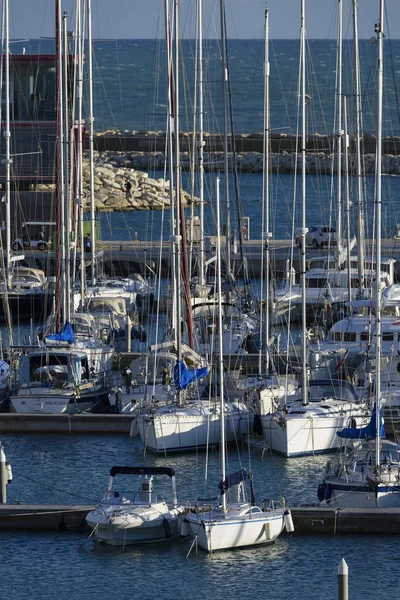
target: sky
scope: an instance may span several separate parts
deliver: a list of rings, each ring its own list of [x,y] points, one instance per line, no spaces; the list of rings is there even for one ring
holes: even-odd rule
[[[93,24],[93,38],[111,39],[119,38],[153,39],[163,34],[163,12],[164,0],[92,0]],[[270,39],[298,39],[299,33],[301,0],[225,0],[228,37],[236,39],[262,39],[264,34],[264,10],[268,7]],[[14,39],[48,37],[54,36],[54,12],[55,0],[9,0],[10,10],[10,37]],[[306,30],[309,39],[324,39],[336,37],[336,29],[338,0],[306,0]],[[359,24],[359,38],[368,39],[374,35],[374,25],[379,14],[379,0],[358,0]],[[209,38],[219,36],[218,12],[220,0],[203,0],[204,14],[204,37]],[[392,39],[400,39],[400,0],[385,0],[388,21],[385,27],[386,35]],[[181,37],[194,37],[193,30],[196,0],[180,0],[181,30]],[[351,0],[342,0],[344,19],[343,29],[345,37],[352,37],[352,26],[350,16]],[[73,29],[76,0],[63,0],[62,7],[72,19],[68,29]]]

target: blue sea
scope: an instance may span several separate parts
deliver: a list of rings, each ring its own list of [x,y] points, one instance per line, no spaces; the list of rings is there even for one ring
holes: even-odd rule
[[[21,600],[28,597],[38,600],[99,600],[140,598],[144,600],[205,600],[232,597],[242,600],[312,600],[337,598],[337,567],[342,557],[349,564],[349,597],[353,600],[395,597],[400,560],[397,537],[332,535],[320,536],[281,536],[273,546],[207,555],[201,552],[187,556],[189,546],[186,540],[164,545],[132,548],[125,550],[100,548],[87,541],[82,533],[0,532],[2,595],[8,600]],[[218,455],[210,455],[210,480],[206,487],[204,479],[205,456],[193,454],[169,458],[143,457],[140,441],[125,435],[0,435],[13,468],[14,480],[7,490],[9,503],[65,503],[88,504],[99,502],[105,490],[109,469],[114,465],[171,465],[176,467],[180,500],[193,497],[200,491],[215,491],[218,481]],[[164,47],[162,40],[95,41],[95,130],[115,129],[134,131],[165,130],[166,117]],[[256,449],[242,451],[240,464],[236,450],[229,451],[229,466],[233,469],[242,464],[253,469],[257,498],[277,498],[284,492],[290,504],[316,502],[316,490],[324,469],[326,457],[283,460]],[[263,128],[263,41],[229,41],[229,58],[235,133],[260,132]],[[271,126],[273,131],[296,132],[298,59],[299,43],[292,40],[271,42]],[[309,43],[309,132],[332,133],[335,79],[335,42],[313,39]],[[289,175],[272,175],[270,192],[271,230],[275,238],[291,240],[293,228],[300,224],[300,188]],[[159,239],[162,229],[161,212],[101,214],[103,239]],[[206,94],[206,130],[221,131],[219,48],[215,41],[205,44]],[[400,65],[400,42],[386,39],[385,135],[399,133],[397,94]],[[261,174],[239,174],[240,214],[250,217],[250,238],[261,238],[263,214]],[[325,223],[334,217],[334,197],[329,176],[307,178],[307,223]],[[362,81],[365,131],[374,133],[376,43],[361,41]],[[185,68],[181,102],[181,130],[191,130],[194,43],[182,41]],[[385,176],[382,208],[387,236],[393,235],[398,221],[399,178]],[[208,232],[214,231],[215,175],[206,175]],[[46,39],[13,44],[13,52],[52,52],[52,43]],[[371,233],[374,221],[373,178],[365,179],[367,229]],[[352,97],[351,43],[345,42],[344,92]],[[232,220],[238,223],[236,208]],[[229,186],[233,198],[233,180]],[[163,235],[168,236],[166,223]]]

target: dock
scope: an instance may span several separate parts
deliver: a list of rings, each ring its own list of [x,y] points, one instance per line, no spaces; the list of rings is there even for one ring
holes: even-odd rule
[[[293,535],[317,535],[321,534],[330,535],[350,534],[367,535],[373,534],[388,535],[398,535],[400,531],[400,508],[342,509],[316,506],[305,506],[291,507],[292,516],[295,530]],[[85,521],[85,517],[95,506],[85,505],[6,505],[0,505],[0,531],[38,531],[88,533],[89,529]]]
[[[107,274],[125,277],[133,273],[141,273],[146,277],[159,270],[165,278],[170,275],[170,242],[133,240],[129,241],[96,241],[96,249],[100,254],[103,267]],[[243,257],[246,259],[250,277],[260,278],[263,263],[262,256],[266,244],[256,239],[243,240],[243,255],[239,250],[238,240],[233,245],[231,255],[231,264],[234,274],[240,277],[243,273]],[[287,261],[293,258],[293,268],[299,273],[301,261],[301,254],[291,240],[276,240],[269,241],[270,258],[274,274],[279,277],[284,276],[287,269]],[[47,275],[54,273],[55,251],[41,251],[24,250],[25,261],[33,266],[43,269]],[[382,255],[386,258],[393,258],[397,260],[395,267],[397,279],[400,279],[400,236],[382,240]],[[216,240],[215,236],[206,237],[206,260],[215,254]],[[325,257],[328,253],[327,248],[315,249],[307,247],[307,259]],[[373,240],[366,240],[366,255],[372,254]],[[195,254],[198,250],[198,241],[193,244]],[[90,254],[85,254],[85,261],[90,259]]]
[[[101,433],[116,434],[124,434],[129,435],[134,414],[92,414],[88,413],[70,414],[45,414],[37,413],[33,414],[15,413],[0,413],[0,433],[51,433],[84,434],[97,434]]]

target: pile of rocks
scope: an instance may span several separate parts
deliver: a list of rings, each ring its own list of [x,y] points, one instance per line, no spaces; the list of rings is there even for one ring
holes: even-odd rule
[[[95,153],[94,160],[94,188],[95,206],[97,210],[105,212],[120,211],[155,210],[170,207],[170,190],[169,181],[162,179],[151,179],[147,172],[134,170],[138,167],[133,168],[131,162],[119,153]],[[85,159],[83,168],[84,190],[84,200],[85,208],[88,208],[90,201],[90,171],[88,161]],[[192,202],[197,203],[199,198],[191,197],[187,192],[182,191],[183,206],[189,206]],[[130,194],[126,193],[126,184],[129,180],[131,185]]]

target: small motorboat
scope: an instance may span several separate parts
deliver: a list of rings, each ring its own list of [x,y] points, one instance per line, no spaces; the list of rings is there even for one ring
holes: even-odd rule
[[[88,513],[86,520],[88,524],[94,531],[95,538],[100,542],[115,546],[122,546],[140,543],[151,543],[165,541],[180,535],[180,516],[184,511],[184,507],[177,504],[175,473],[174,469],[169,467],[145,467],[115,466],[110,469],[110,477],[107,491],[100,505]],[[167,504],[162,497],[157,496],[153,490],[153,478],[159,475],[170,476],[172,488],[172,504]],[[124,478],[118,477],[118,486],[114,485],[116,475],[137,475],[138,485],[135,490],[121,485]]]

